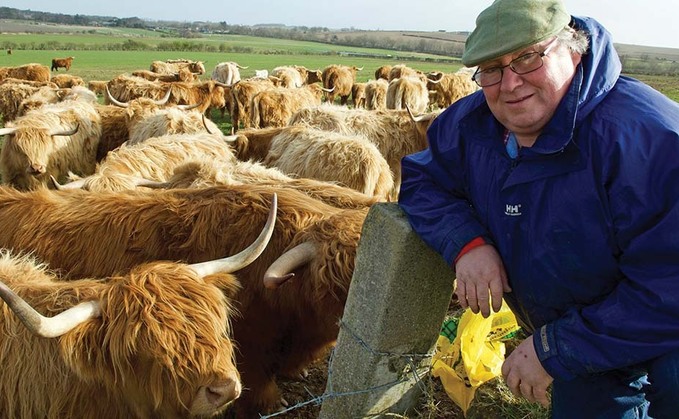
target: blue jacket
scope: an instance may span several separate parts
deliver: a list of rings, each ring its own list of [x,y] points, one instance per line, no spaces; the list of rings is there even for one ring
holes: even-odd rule
[[[534,345],[544,367],[554,378],[565,379],[634,365],[679,347],[679,106],[647,85],[620,75],[621,66],[608,32],[592,18],[574,18],[577,26],[585,29],[591,36],[590,51],[584,55],[569,90],[533,147],[521,149],[517,160],[511,160],[502,141],[504,129],[492,115],[480,91],[453,104],[436,119],[428,131],[430,148],[402,159],[403,179],[399,202],[416,232],[451,265],[463,246],[478,235],[496,247],[504,263],[513,291],[504,298],[533,337]]]

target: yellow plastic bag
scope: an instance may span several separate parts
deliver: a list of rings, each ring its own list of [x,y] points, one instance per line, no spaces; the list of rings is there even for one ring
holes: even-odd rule
[[[504,302],[501,310],[484,319],[482,315],[472,313],[469,309],[465,310],[459,321],[453,340],[443,333],[438,339],[436,346],[436,351],[432,361],[432,375],[440,378],[447,395],[466,413],[474,397],[476,389],[482,384],[500,375],[505,355],[505,347],[503,341],[514,334],[519,328],[514,316]]]

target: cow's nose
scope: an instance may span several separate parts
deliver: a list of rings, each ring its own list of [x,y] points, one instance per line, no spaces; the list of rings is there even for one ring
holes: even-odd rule
[[[241,383],[236,374],[233,374],[232,377],[208,387],[206,393],[208,402],[216,407],[220,407],[236,399],[240,396],[242,388]]]
[[[36,164],[32,164],[29,169],[29,173],[36,175],[39,174],[43,174],[46,172],[46,168],[44,165]]]

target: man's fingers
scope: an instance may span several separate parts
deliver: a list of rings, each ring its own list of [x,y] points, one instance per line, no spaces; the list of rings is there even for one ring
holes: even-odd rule
[[[490,313],[490,307],[489,294],[487,290],[483,289],[478,289],[479,293],[477,299],[480,311],[484,318],[489,317]]]
[[[494,312],[499,312],[501,308],[502,304],[503,292],[502,284],[493,281],[490,285],[490,292],[492,300],[492,307]]]
[[[468,305],[471,310],[475,314],[479,312],[479,307],[477,297],[477,287],[473,284],[465,284],[466,288],[466,298]]]
[[[455,293],[457,297],[459,303],[462,308],[465,309],[468,307],[467,299],[466,298],[466,294],[467,292],[465,283],[459,279],[457,279],[456,282],[456,286]]]
[[[545,388],[533,388],[533,392],[535,399],[535,401],[541,404],[545,408],[549,407],[550,402],[549,401],[547,394],[547,389]]]
[[[534,402],[536,401],[535,397],[533,393],[533,388],[531,385],[524,382],[521,382],[519,386],[520,392],[521,395],[530,402]]]
[[[503,290],[504,292],[508,293],[512,291],[512,290],[509,284],[508,279],[506,275],[501,275],[500,279],[501,279]]]
[[[518,379],[515,375],[510,375],[505,378],[505,379],[507,386],[510,390],[515,396],[520,397],[521,395],[521,391],[519,387],[520,383]]]

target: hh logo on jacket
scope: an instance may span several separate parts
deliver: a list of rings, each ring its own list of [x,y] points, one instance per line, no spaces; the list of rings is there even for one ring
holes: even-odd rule
[[[513,216],[519,216],[522,214],[521,211],[521,204],[512,205],[510,204],[506,204],[505,213],[506,215]]]

